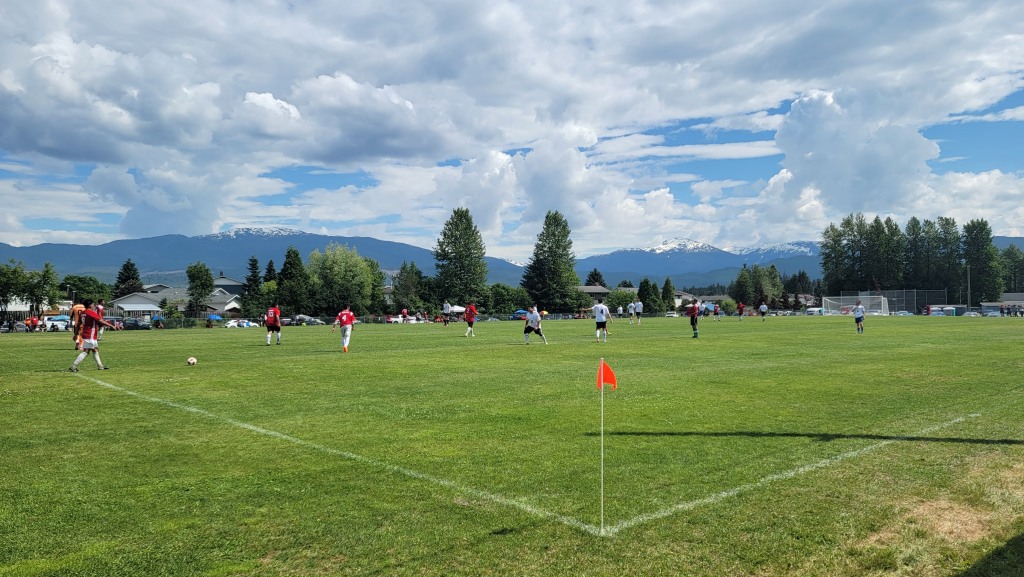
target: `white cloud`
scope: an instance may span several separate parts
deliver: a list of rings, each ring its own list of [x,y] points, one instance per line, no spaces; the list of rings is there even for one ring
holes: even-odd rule
[[[843,0],[813,6],[778,2],[608,3],[456,0],[442,4],[259,0],[244,6],[228,0],[135,3],[132,10],[97,9],[92,0],[8,3],[0,27],[0,181],[23,195],[53,195],[62,181],[61,201],[71,215],[84,215],[99,202],[121,219],[118,231],[87,216],[71,216],[68,228],[87,238],[209,232],[227,226],[286,224],[432,245],[453,207],[468,206],[493,253],[525,261],[547,210],[561,210],[570,221],[578,254],[683,236],[723,244],[815,238],[825,224],[853,211],[887,215],[986,214],[998,235],[1020,228],[1016,207],[1024,163],[962,170],[963,162],[939,164],[941,144],[922,137],[924,128],[971,121],[1021,122],[1024,108],[997,104],[1024,87],[1024,46],[1018,6],[1011,1],[875,4]],[[268,175],[292,167],[371,174],[373,185],[332,189]],[[45,240],[64,235],[45,223],[33,230],[11,223],[0,234]],[[961,173],[938,174],[932,166],[957,166]]]

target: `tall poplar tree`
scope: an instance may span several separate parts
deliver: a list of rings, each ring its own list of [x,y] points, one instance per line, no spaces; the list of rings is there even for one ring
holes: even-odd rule
[[[248,259],[248,270],[243,291],[241,298],[242,312],[243,315],[250,318],[256,318],[261,314],[265,305],[261,300],[261,295],[260,291],[263,281],[257,256],[253,255]]]
[[[589,306],[590,300],[579,289],[580,281],[575,269],[576,259],[572,249],[571,230],[565,217],[559,211],[548,211],[545,217],[543,228],[539,234],[531,257],[524,270],[520,285],[526,290],[534,304],[544,310],[555,312],[574,312],[582,306]]]
[[[214,277],[207,265],[201,262],[197,262],[188,266],[186,270],[188,281],[188,303],[187,307],[190,313],[194,317],[204,317],[206,312],[208,302],[214,289]]]
[[[467,208],[456,208],[442,229],[433,252],[436,273],[434,291],[438,298],[445,299],[454,304],[464,304],[479,301],[487,294],[487,265],[484,259],[485,247],[482,237]]]

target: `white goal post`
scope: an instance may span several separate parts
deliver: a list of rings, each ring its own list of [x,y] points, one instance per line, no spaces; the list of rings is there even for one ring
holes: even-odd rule
[[[851,314],[852,310],[856,305],[856,301],[860,300],[868,315],[889,315],[888,299],[882,296],[876,295],[868,295],[864,296],[845,296],[823,297],[822,302],[823,314],[828,315]]]

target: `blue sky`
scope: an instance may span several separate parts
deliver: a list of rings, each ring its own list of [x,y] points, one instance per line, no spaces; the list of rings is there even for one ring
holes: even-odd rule
[[[904,222],[911,218],[986,219],[997,235],[1024,236],[1024,34],[1019,5],[1008,1],[899,2],[840,0],[818,4],[764,1],[662,3],[518,2],[274,1],[135,2],[129,12],[92,0],[0,1],[0,242],[18,245],[58,242],[85,244],[170,233],[196,235],[246,227],[287,227],[327,234],[376,237],[431,248],[454,207],[469,208],[492,256],[527,261],[547,210],[567,215],[579,257],[686,237],[725,248],[817,239],[824,227],[854,211]]]

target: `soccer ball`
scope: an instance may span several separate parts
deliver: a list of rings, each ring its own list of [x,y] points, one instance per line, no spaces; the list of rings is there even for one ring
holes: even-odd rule
[[[198,360],[194,357],[189,357],[186,362],[187,362],[187,365],[192,366],[196,365]]]

